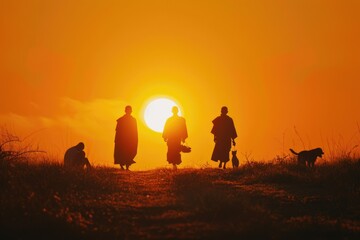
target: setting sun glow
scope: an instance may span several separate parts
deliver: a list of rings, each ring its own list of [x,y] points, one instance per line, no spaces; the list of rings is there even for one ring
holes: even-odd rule
[[[159,98],[150,102],[146,107],[144,114],[144,119],[147,126],[154,131],[158,132],[162,132],[166,121],[172,114],[171,110],[173,106],[178,106],[175,102],[169,99],[165,98]],[[180,109],[179,111],[179,115],[181,115]]]

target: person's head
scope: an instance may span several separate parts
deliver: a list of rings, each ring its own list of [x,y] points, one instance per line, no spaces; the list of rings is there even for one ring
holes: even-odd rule
[[[76,146],[77,149],[81,151],[85,148],[83,147],[85,147],[83,142],[79,142]]]
[[[172,112],[174,115],[178,115],[178,111],[179,111],[177,106],[173,106],[172,108]]]
[[[225,106],[224,105],[221,109],[221,114],[226,115],[228,112],[228,108]]]
[[[132,112],[132,107],[129,105],[125,107],[125,113],[127,114],[131,114]]]

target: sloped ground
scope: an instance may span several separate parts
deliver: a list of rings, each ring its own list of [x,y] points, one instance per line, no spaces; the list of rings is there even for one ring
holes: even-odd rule
[[[0,199],[0,235],[1,239],[27,239],[31,238],[64,239],[197,239],[232,239],[247,238],[286,239],[326,239],[330,238],[345,239],[358,239],[360,233],[360,161],[343,161],[339,163],[321,166],[310,170],[296,165],[283,163],[273,164],[249,163],[236,170],[204,169],[180,169],[176,171],[165,169],[160,169],[149,171],[129,172],[111,168],[96,168],[89,172],[81,172],[65,171],[60,165],[48,164],[31,165],[18,163],[12,164],[1,162],[0,186],[1,190]]]

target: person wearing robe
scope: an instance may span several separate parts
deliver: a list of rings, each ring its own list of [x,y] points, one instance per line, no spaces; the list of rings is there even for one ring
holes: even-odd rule
[[[172,109],[173,116],[167,119],[164,128],[162,136],[168,147],[167,157],[167,161],[171,164],[173,164],[173,168],[177,170],[177,165],[181,164],[181,143],[184,143],[188,136],[185,118],[178,116],[178,109],[175,105]]]
[[[232,118],[227,115],[228,111],[227,107],[221,107],[221,115],[217,117],[212,121],[213,125],[211,132],[214,136],[215,146],[212,155],[211,160],[216,162],[220,160],[219,167],[220,169],[224,163],[223,168],[226,169],[226,164],[229,160],[229,153],[231,149],[231,142],[235,147],[235,139],[237,135],[234,123]]]
[[[85,166],[87,170],[91,168],[91,166],[88,159],[85,156],[85,152],[83,151],[85,146],[83,142],[81,142],[76,145],[70,148],[65,152],[64,159],[64,166],[68,168],[84,169]]]
[[[124,165],[126,168],[128,171],[131,164],[135,163],[134,159],[137,153],[138,141],[138,137],[137,122],[135,118],[131,116],[132,110],[132,106],[125,106],[125,115],[121,117],[117,120],[115,139],[114,158],[114,164],[119,164],[121,169],[124,170]]]

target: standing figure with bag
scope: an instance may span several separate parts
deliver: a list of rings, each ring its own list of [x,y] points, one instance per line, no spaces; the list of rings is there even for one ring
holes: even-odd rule
[[[164,128],[162,136],[168,147],[167,157],[167,161],[171,164],[173,164],[173,168],[177,170],[177,166],[182,162],[180,153],[184,147],[181,143],[185,143],[185,141],[188,136],[185,118],[178,116],[178,107],[174,106],[172,109],[173,116],[167,119]],[[187,151],[183,150],[185,152],[190,152],[191,149],[187,147]]]

